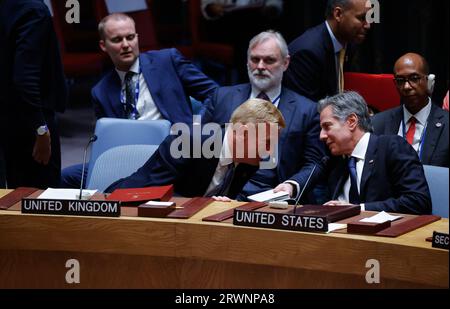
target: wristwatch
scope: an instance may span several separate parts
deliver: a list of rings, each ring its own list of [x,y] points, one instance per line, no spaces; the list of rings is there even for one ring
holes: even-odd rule
[[[45,135],[49,130],[48,129],[47,125],[43,125],[39,127],[38,127],[36,131],[39,136]]]

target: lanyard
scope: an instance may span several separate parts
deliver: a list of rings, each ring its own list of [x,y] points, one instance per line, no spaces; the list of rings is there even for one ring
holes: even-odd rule
[[[428,120],[425,124],[425,125],[419,140],[418,154],[420,161],[421,159],[423,143],[425,138],[425,134],[427,129]],[[403,118],[401,122],[402,127],[402,131],[403,137],[406,141],[406,128],[405,123]]]
[[[133,109],[130,116],[132,120],[133,119],[136,119],[139,114],[137,110],[137,104],[139,96],[140,89],[139,88],[139,82],[141,71],[141,69],[140,69],[138,74],[136,83],[135,88],[135,104],[131,104]],[[124,87],[121,92],[121,102],[126,113],[127,110],[127,106],[125,90],[126,87]]]

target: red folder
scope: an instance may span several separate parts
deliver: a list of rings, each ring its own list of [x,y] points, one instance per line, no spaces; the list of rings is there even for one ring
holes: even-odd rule
[[[107,198],[107,200],[121,201],[123,206],[137,206],[141,204],[145,201],[155,200],[156,201],[168,201],[172,198],[173,192],[173,185],[168,185],[166,186],[157,186],[153,187],[137,188],[117,189],[112,192]]]

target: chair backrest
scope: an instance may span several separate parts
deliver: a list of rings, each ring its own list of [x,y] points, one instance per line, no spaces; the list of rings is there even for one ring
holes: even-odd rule
[[[86,188],[91,189],[96,189],[102,192],[111,184],[117,180],[130,175],[145,163],[157,149],[159,145],[125,145],[111,148],[100,155],[95,162],[91,174],[91,176],[87,184]]]
[[[102,118],[97,121],[95,129],[95,135],[99,138],[93,143],[91,152],[86,183],[89,183],[92,172],[95,162],[100,155],[107,150],[116,146],[142,144],[149,145],[158,145],[170,134],[170,122],[166,120],[134,120],[111,118]]]
[[[358,92],[366,101],[369,106],[376,109],[378,111],[383,111],[400,105],[400,97],[397,91],[393,80],[394,76],[391,74],[370,74],[360,73],[344,72],[344,86],[345,90],[352,90]]]
[[[436,166],[424,165],[425,176],[427,180],[431,195],[432,201],[432,214],[447,218],[449,217],[449,168],[441,167]]]

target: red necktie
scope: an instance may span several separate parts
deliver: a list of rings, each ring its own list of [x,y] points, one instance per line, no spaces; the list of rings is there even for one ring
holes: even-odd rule
[[[265,92],[260,92],[257,96],[258,99],[261,99],[271,102],[270,98],[269,98]]]
[[[409,144],[412,145],[413,143],[414,136],[416,128],[416,119],[413,117],[411,117],[409,121],[410,123],[410,125],[406,134],[406,139]]]

